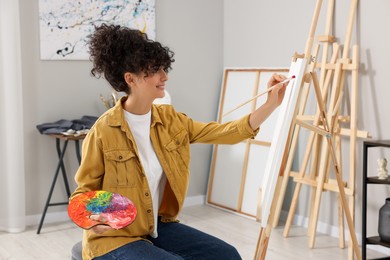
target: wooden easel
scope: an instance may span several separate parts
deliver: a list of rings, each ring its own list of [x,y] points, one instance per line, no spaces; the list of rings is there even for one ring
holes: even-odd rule
[[[356,157],[355,152],[357,137],[367,138],[369,133],[362,131],[357,131],[356,127],[357,95],[358,51],[357,46],[354,46],[352,60],[348,58],[349,48],[353,21],[356,9],[357,1],[352,1],[350,11],[348,30],[343,55],[341,59],[337,59],[338,45],[334,47],[334,52],[331,61],[327,63],[322,62],[321,69],[323,92],[323,99],[326,100],[326,95],[329,87],[330,77],[334,73],[331,96],[328,111],[328,117],[330,121],[330,128],[335,135],[336,145],[336,154],[341,166],[341,135],[345,135],[350,137],[350,169],[349,182],[344,182],[344,188],[345,192],[349,197],[349,207],[352,213],[352,219],[354,219],[354,198]],[[327,191],[340,192],[335,179],[329,179],[329,162],[330,156],[326,142],[312,132],[310,135],[301,169],[299,173],[291,172],[286,168],[284,177],[292,176],[297,184],[295,190],[292,203],[285,228],[284,236],[288,236],[289,231],[295,211],[301,186],[305,184],[312,187],[312,202],[310,208],[309,227],[308,232],[310,248],[314,248],[316,229],[322,192]],[[352,78],[350,116],[338,116],[339,112],[340,101],[343,95],[342,88],[346,72],[352,72]],[[341,205],[341,199],[339,196],[339,229],[340,247],[344,248],[344,237],[343,208]],[[306,167],[310,156],[312,156],[312,163],[310,171],[310,176],[305,176]],[[340,122],[346,122],[350,120],[350,129],[344,129],[340,127]],[[319,125],[319,114],[317,113],[312,124]],[[352,247],[350,242],[349,259],[353,259]],[[276,208],[280,211],[281,205]],[[279,203],[283,201],[279,197]],[[319,164],[314,163],[320,160]],[[273,224],[276,225],[276,218]],[[334,5],[333,1],[329,5]],[[302,121],[305,118],[301,116]]]
[[[356,238],[354,227],[354,192],[356,156],[355,157],[356,137],[368,137],[368,133],[356,130],[356,117],[358,57],[358,48],[354,45],[353,52],[353,62],[348,58],[350,41],[354,17],[356,12],[357,0],[352,0],[349,17],[348,28],[345,40],[342,59],[338,58],[339,44],[333,44],[333,51],[332,58],[327,62],[329,44],[334,42],[334,37],[330,35],[333,16],[334,0],[329,0],[325,36],[319,36],[318,41],[323,43],[322,63],[314,62],[308,71],[306,83],[302,87],[300,94],[300,104],[296,109],[297,113],[290,130],[290,141],[286,147],[283,166],[280,171],[279,176],[272,203],[271,212],[267,221],[267,227],[261,229],[255,256],[255,259],[264,259],[272,226],[276,226],[280,213],[288,180],[291,175],[297,183],[292,205],[285,230],[285,236],[287,236],[292,220],[301,186],[305,184],[312,186],[313,197],[310,209],[309,238],[309,247],[314,246],[316,228],[321,195],[324,190],[339,192],[340,246],[344,248],[343,219],[343,212],[347,220],[350,233],[350,242],[349,259],[353,258],[354,251],[357,258],[362,259]],[[303,165],[299,173],[290,172],[299,132],[301,126],[311,131],[303,161]],[[348,135],[350,139],[350,187],[343,182],[341,168],[341,140],[340,135]],[[342,87],[346,71],[352,71],[351,106],[351,115],[347,117],[339,116],[340,105],[343,94]],[[308,85],[312,78],[319,108],[315,116],[307,116],[303,115],[309,90]],[[318,0],[316,6],[305,51],[305,56],[310,57],[312,47],[314,39],[314,34],[320,12],[322,1]],[[328,174],[331,162],[334,167],[337,180],[330,180]],[[310,176],[304,176],[310,155],[312,155]],[[331,78],[334,73],[332,87],[327,113],[326,106]],[[344,129],[340,127],[340,122],[350,121],[350,129]],[[319,81],[314,71],[317,67],[321,69]],[[349,206],[345,195],[350,195]],[[318,45],[314,54],[317,58]]]
[[[361,259],[361,256],[351,213],[347,202],[344,184],[342,178],[341,167],[338,161],[334,147],[335,139],[333,135],[328,121],[329,119],[326,113],[326,105],[325,105],[317,76],[314,72],[310,72],[306,78],[306,83],[309,83],[309,80],[312,79],[320,112],[320,120],[322,123],[322,127],[317,126],[301,121],[297,121],[295,122],[317,134],[325,137],[327,142],[330,156],[336,175],[337,183],[340,195],[341,205],[345,213],[350,233],[350,237],[352,241],[353,252],[356,254],[357,259]],[[269,218],[265,229],[261,229],[255,256],[255,260],[261,259],[265,259],[266,251],[272,227],[272,222],[275,217],[275,212],[276,198],[274,197]],[[279,178],[275,192],[276,195],[280,191],[281,183]],[[329,118],[333,121],[335,119]]]

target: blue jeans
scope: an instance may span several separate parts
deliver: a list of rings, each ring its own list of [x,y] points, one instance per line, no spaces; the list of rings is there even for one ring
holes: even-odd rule
[[[241,259],[240,255],[234,247],[217,238],[190,227],[179,223],[164,223],[160,221],[158,223],[158,238],[153,238],[149,236],[147,237],[153,244],[143,240],[127,244],[102,256],[95,258],[95,260],[128,260],[132,259],[141,260],[163,260],[167,259],[174,260],[186,259],[199,260],[215,259],[232,260]]]

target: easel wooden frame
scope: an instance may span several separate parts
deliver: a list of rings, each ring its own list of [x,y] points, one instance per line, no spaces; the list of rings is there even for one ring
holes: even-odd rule
[[[327,99],[326,95],[329,87],[329,80],[334,72],[333,86],[328,113],[328,117],[332,117],[331,124],[331,128],[336,137],[336,152],[341,165],[341,136],[350,136],[350,167],[349,182],[344,183],[346,194],[350,197],[349,206],[354,220],[354,206],[355,202],[354,198],[356,158],[355,150],[357,137],[366,138],[370,137],[366,131],[358,131],[356,127],[357,96],[358,54],[358,50],[357,46],[353,46],[353,56],[351,61],[348,57],[350,40],[354,16],[356,11],[357,1],[352,1],[351,3],[349,20],[347,34],[342,58],[337,59],[338,51],[338,45],[334,42],[334,52],[331,60],[328,64],[324,60],[319,67],[321,70],[323,90],[323,101]],[[289,172],[287,168],[283,177],[292,176],[297,184],[295,190],[284,233],[284,236],[288,236],[295,210],[301,186],[305,184],[312,187],[312,202],[310,208],[309,227],[308,231],[310,248],[314,247],[319,211],[321,196],[323,191],[329,191],[338,192],[338,187],[335,180],[328,178],[330,153],[327,150],[325,141],[322,142],[322,150],[321,147],[321,138],[311,132],[302,166],[299,172]],[[339,107],[343,94],[342,88],[346,72],[351,72],[352,76],[350,116],[339,116],[340,111]],[[339,244],[340,248],[344,248],[344,228],[343,209],[341,205],[341,199],[339,196]],[[310,176],[304,176],[306,169],[309,156],[312,156],[312,163],[310,170]],[[350,129],[340,128],[340,122],[350,121]],[[330,16],[331,18],[334,1],[330,1],[329,4],[332,8],[328,8],[328,21]],[[349,259],[353,259],[353,253],[351,243],[349,243]],[[328,162],[321,163],[321,167],[313,163],[321,160],[328,160]],[[281,209],[282,198],[279,197],[277,211]],[[318,126],[318,111],[314,120],[314,124]],[[275,219],[274,226],[277,224],[278,217]],[[289,154],[293,157],[293,152]],[[322,157],[319,159],[318,154]]]
[[[323,60],[317,66],[322,69],[319,81],[313,70],[308,71],[313,79],[319,110],[314,118],[307,118],[303,114],[308,94],[308,84],[303,84],[301,94],[301,103],[296,109],[296,117],[293,121],[290,131],[290,142],[286,146],[285,156],[290,151],[289,158],[284,158],[285,162],[280,170],[280,176],[277,183],[274,197],[271,208],[271,212],[268,219],[262,219],[267,222],[267,227],[261,229],[256,251],[255,258],[264,260],[272,227],[276,225],[278,221],[288,179],[291,175],[296,178],[301,177],[306,168],[306,164],[302,172],[290,174],[291,167],[300,127],[304,127],[312,131],[305,155],[304,164],[308,162],[307,158],[313,148],[315,157],[321,149],[321,176],[317,177],[318,182],[306,181],[316,188],[316,194],[315,205],[311,207],[311,222],[308,227],[311,235],[309,244],[314,244],[315,232],[318,216],[318,211],[320,200],[320,195],[326,186],[330,190],[339,192],[339,219],[342,224],[344,212],[347,219],[350,235],[350,243],[349,258],[353,258],[353,252],[357,258],[362,259],[354,230],[354,186],[346,188],[341,175],[341,147],[340,134],[350,135],[350,172],[350,183],[355,184],[355,167],[356,161],[355,157],[356,137],[368,137],[368,133],[356,130],[356,100],[357,94],[358,48],[354,45],[353,56],[353,64],[348,58],[349,49],[352,27],[357,5],[357,0],[352,0],[351,5],[347,32],[342,59],[336,61],[339,46],[334,44],[335,51],[332,56],[331,62],[327,64],[328,45],[334,41],[334,37],[330,35],[330,27],[333,16],[334,0],[329,0],[328,9],[326,35],[318,37],[318,41],[324,42]],[[352,86],[351,95],[352,109],[350,119],[351,125],[350,129],[334,129],[343,118],[338,116],[342,93],[341,86],[344,81],[345,70],[352,70]],[[309,58],[314,40],[314,34],[323,0],[318,0],[316,6],[304,56]],[[333,83],[336,87],[332,91],[329,114],[325,114],[325,106],[327,89],[333,69],[335,73]],[[337,185],[324,181],[329,178],[325,173],[329,172],[330,162],[330,158],[335,168]],[[326,144],[320,147],[321,138],[316,136],[326,136]],[[343,240],[343,225],[340,224],[340,241]],[[312,170],[319,166],[314,162],[319,161],[315,159],[312,162]],[[349,206],[346,199],[346,192],[350,197]],[[315,178],[315,172],[311,171],[311,177]],[[320,85],[326,88],[321,91]],[[338,149],[333,148],[335,143]],[[296,203],[298,198],[294,195]],[[312,124],[307,122],[313,120]],[[340,242],[340,247],[344,245]]]

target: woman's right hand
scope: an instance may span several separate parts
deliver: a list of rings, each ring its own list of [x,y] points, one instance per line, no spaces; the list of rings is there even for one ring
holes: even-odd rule
[[[278,74],[274,73],[271,77],[268,82],[268,88],[275,87],[273,90],[268,93],[268,97],[266,102],[272,106],[274,108],[278,107],[282,102],[283,100],[288,83],[280,84],[286,79],[286,75]]]
[[[94,215],[90,215],[89,219],[102,223],[95,226],[90,229],[91,230],[96,234],[101,234],[109,230],[110,230],[114,229],[110,226],[106,224],[107,220],[103,217],[99,215],[95,214]]]

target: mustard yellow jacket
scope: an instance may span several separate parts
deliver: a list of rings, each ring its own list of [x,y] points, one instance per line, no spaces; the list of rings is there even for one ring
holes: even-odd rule
[[[75,179],[78,186],[71,198],[83,192],[94,190],[104,190],[118,193],[132,200],[137,209],[137,216],[134,222],[127,227],[119,230],[111,230],[99,235],[87,230],[83,233],[83,259],[90,259],[104,254],[130,242],[143,239],[154,230],[154,224],[152,200],[144,170],[141,164],[136,144],[124,115],[122,104],[128,97],[123,97],[115,106],[102,115],[91,129],[83,142],[81,164],[76,174]],[[248,138],[253,138],[259,130],[253,131],[249,124],[249,115],[238,120],[222,124],[214,122],[208,123],[196,122],[182,113],[175,111],[171,105],[153,105],[150,134],[151,141],[166,176],[167,182],[158,214],[162,217],[162,221],[175,221],[185,199],[189,181],[190,167],[190,143],[233,144]]]

